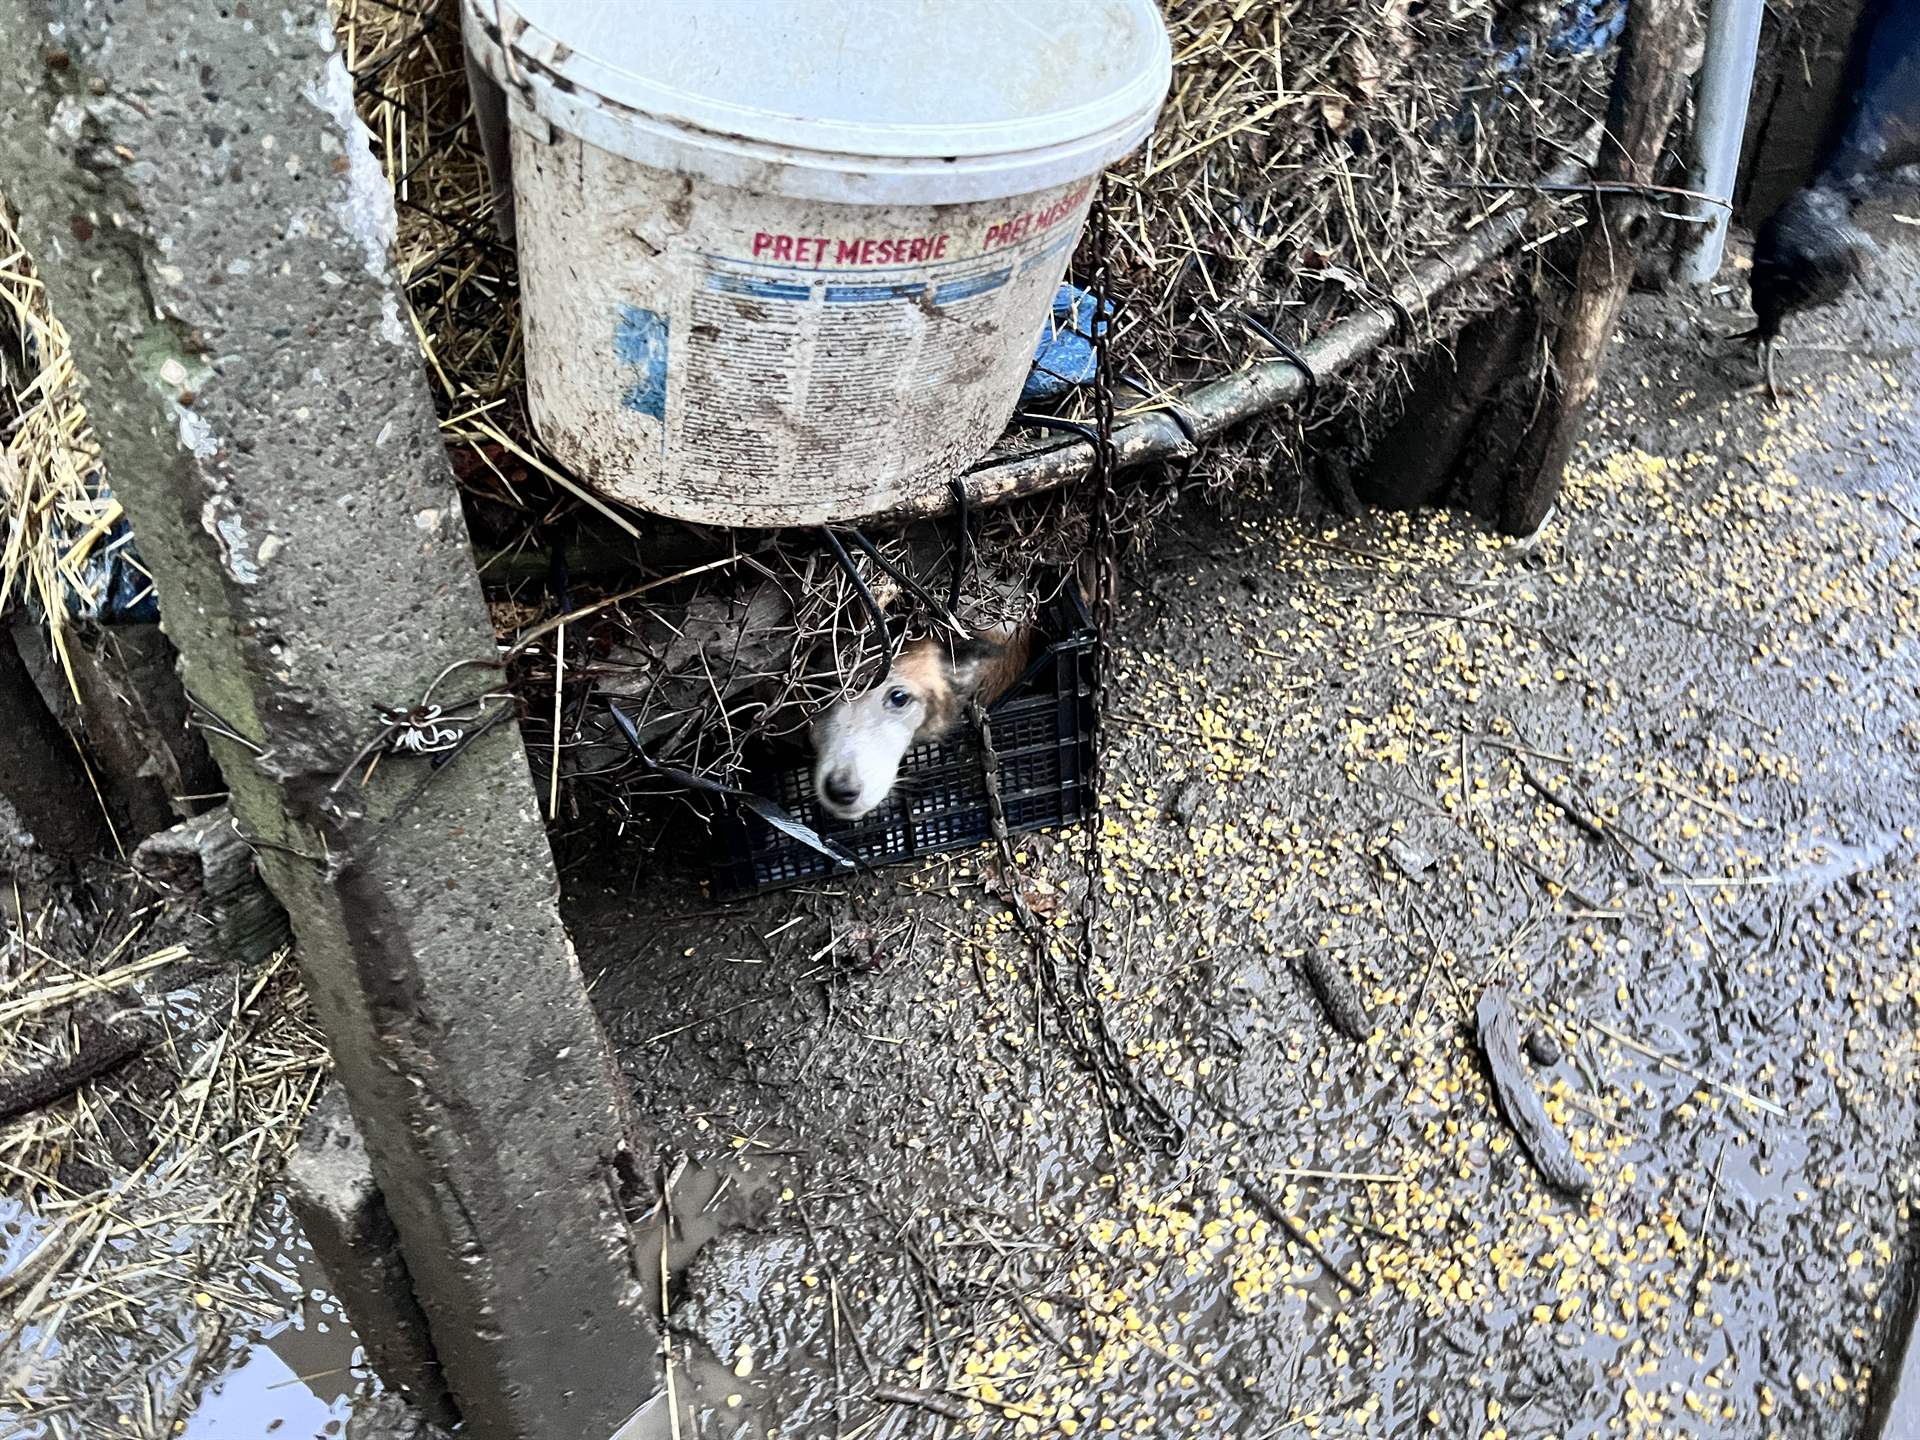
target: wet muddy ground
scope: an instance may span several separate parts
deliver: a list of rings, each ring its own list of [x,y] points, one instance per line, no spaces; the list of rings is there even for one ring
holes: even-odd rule
[[[62,1440],[107,1435],[224,1440],[341,1434],[372,1381],[356,1369],[352,1336],[288,1208],[271,1189],[306,1107],[326,1079],[326,1056],[285,953],[249,969],[238,988],[168,941],[187,936],[170,907],[140,903],[124,872],[68,887],[24,864],[0,863],[0,885],[30,919],[0,944],[0,1042],[9,1078],[100,1042],[104,1006],[157,1001],[158,1042],[66,1101],[34,1107],[0,1129],[0,1438]]]
[[[1637,301],[1577,478],[1540,538],[1520,545],[1447,513],[1328,522],[1278,500],[1169,525],[1120,615],[1098,872],[1099,961],[1078,964],[1074,928],[1084,882],[1077,836],[1022,837],[1011,875],[985,852],[729,906],[676,887],[634,894],[628,858],[569,869],[569,908],[582,961],[643,1110],[684,1161],[669,1190],[671,1391],[640,1427],[650,1435],[898,1440],[939,1435],[1854,1437],[1890,1324],[1920,1146],[1920,429],[1910,407],[1920,383],[1920,230],[1882,216],[1889,253],[1878,290],[1795,332],[1836,348],[1785,352],[1789,406],[1768,408],[1745,347],[1702,338],[1742,328],[1738,311]],[[230,1368],[186,1420],[188,1436],[332,1436],[372,1387],[271,1207],[251,1252],[270,1273],[228,1279],[262,1317],[236,1324]],[[1470,1029],[1476,999],[1494,982],[1511,991],[1546,1108],[1597,1180],[1585,1203],[1546,1188],[1494,1106]],[[45,1435],[140,1434],[143,1417],[76,1398]],[[1341,1035],[1305,974],[1345,975],[1367,1010],[1365,1040]],[[1013,886],[1051,930],[1050,954],[1035,954],[1006,906]]]
[[[927,1437],[961,1427],[1008,1434],[1837,1437],[1856,1435],[1887,1330],[1920,1139],[1915,1082],[1920,965],[1920,445],[1911,231],[1889,219],[1890,266],[1877,291],[1800,331],[1836,348],[1783,354],[1795,392],[1777,413],[1755,392],[1747,347],[1700,338],[1740,328],[1737,313],[1648,300],[1635,307],[1579,477],[1540,537],[1517,545],[1442,513],[1330,524],[1255,505],[1227,524],[1193,522],[1154,553],[1122,618],[1100,859],[1101,961],[1082,981],[1072,940],[1080,857],[1066,838],[1025,839],[1012,882],[983,854],[735,907],[653,905],[573,879],[576,939],[642,1105],[695,1163],[675,1188],[673,1329],[680,1435]],[[1586,1204],[1547,1190],[1494,1107],[1469,1025],[1478,994],[1497,981],[1513,993],[1546,1107],[1598,1181]],[[1304,977],[1309,960],[1350,976],[1369,1011],[1370,1037],[1343,1039]],[[1055,926],[1056,956],[1035,959],[1001,898],[1010,882]],[[1123,1051],[1127,1078],[1078,1063],[1096,1014]],[[1179,1144],[1152,1143],[1156,1108],[1178,1120]]]

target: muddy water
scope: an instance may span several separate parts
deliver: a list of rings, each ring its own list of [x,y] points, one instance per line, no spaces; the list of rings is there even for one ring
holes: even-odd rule
[[[1101,959],[1089,985],[1136,1078],[1185,1123],[1172,1154],[1128,1140],[1128,1114],[1075,1058],[1073,1009],[1051,998],[977,856],[731,908],[577,891],[578,945],[641,1102],[679,1146],[710,1163],[751,1163],[761,1198],[669,1292],[695,1382],[678,1400],[683,1435],[934,1435],[949,1425],[1028,1434],[1851,1437],[1881,1354],[1920,1142],[1920,844],[1920,440],[1912,410],[1917,275],[1902,227],[1889,226],[1889,278],[1789,360],[1800,393],[1784,413],[1766,409],[1742,351],[1699,339],[1737,317],[1641,302],[1563,511],[1535,544],[1512,545],[1449,515],[1306,522],[1284,506],[1191,525],[1136,576],[1112,703]],[[1541,1044],[1533,1080],[1600,1185],[1587,1206],[1548,1193],[1494,1109],[1466,1024],[1482,985],[1503,981]],[[1300,975],[1309,951],[1352,975],[1375,1023],[1364,1045],[1338,1038]],[[1077,862],[1058,842],[1022,841],[1029,896],[1073,895]],[[735,1390],[728,1367],[743,1334],[778,1357]],[[752,1292],[753,1316],[719,1323],[729,1296]]]
[[[356,1405],[375,1392],[377,1384],[363,1366],[358,1341],[327,1290],[325,1277],[284,1202],[274,1201],[261,1222],[261,1263],[252,1272],[261,1285],[284,1296],[286,1312],[249,1328],[235,1338],[229,1364],[204,1390],[180,1434],[187,1440],[321,1440],[344,1435]]]
[[[71,1440],[75,1436],[171,1434],[194,1440],[316,1440],[343,1435],[356,1406],[379,1389],[362,1365],[357,1341],[326,1289],[323,1275],[284,1203],[264,1201],[244,1273],[221,1276],[215,1287],[222,1297],[245,1296],[247,1311],[236,1315],[219,1354],[206,1364],[196,1360],[192,1321],[199,1313],[194,1294],[181,1294],[178,1323],[157,1336],[127,1335],[115,1341],[107,1328],[67,1326],[66,1338],[50,1344],[33,1325],[6,1339],[9,1389],[0,1399],[0,1435],[9,1440]],[[0,1204],[0,1283],[47,1240],[45,1228],[6,1204]],[[164,1421],[190,1371],[214,1376],[175,1428]],[[168,1237],[159,1224],[144,1232],[146,1243],[162,1248],[194,1243],[190,1229]],[[87,1353],[67,1353],[83,1344]]]

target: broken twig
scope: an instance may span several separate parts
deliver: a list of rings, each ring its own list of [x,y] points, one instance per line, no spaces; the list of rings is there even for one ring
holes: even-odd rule
[[[1518,1022],[1505,987],[1493,984],[1482,993],[1476,1009],[1477,1038],[1486,1060],[1499,1108],[1544,1180],[1567,1195],[1583,1200],[1592,1195],[1594,1178],[1575,1156],[1570,1142],[1550,1120],[1521,1055]]]
[[[962,1421],[970,1418],[968,1402],[957,1396],[940,1391],[881,1385],[871,1391],[872,1398],[883,1403],[916,1407],[951,1420]]]
[[[159,1038],[160,1029],[146,1012],[133,1007],[110,1017],[95,1039],[87,1041],[67,1059],[25,1073],[0,1077],[0,1125],[66,1098],[92,1080],[114,1070],[141,1054]]]

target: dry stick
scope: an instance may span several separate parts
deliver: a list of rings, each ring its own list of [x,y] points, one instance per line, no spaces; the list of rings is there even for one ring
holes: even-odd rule
[[[1582,1201],[1590,1196],[1595,1185],[1591,1175],[1576,1157],[1569,1141],[1549,1119],[1520,1052],[1518,1022],[1504,986],[1491,985],[1483,992],[1476,1009],[1476,1029],[1500,1109],[1541,1176],[1556,1189]]]
[[[1651,782],[1686,802],[1720,815],[1747,829],[1766,829],[1768,824],[1765,820],[1745,816],[1727,806],[1695,793],[1676,782],[1659,775],[1650,775]]]
[[[513,454],[518,459],[565,489],[572,495],[595,510],[631,537],[640,538],[641,532],[633,522],[602,498],[557,467],[548,463],[532,450],[522,446],[505,430],[484,417],[474,426],[478,431]],[[422,346],[430,351],[431,346],[421,334]],[[414,321],[418,332],[417,314]]]
[[[1347,1171],[1289,1167],[1283,1167],[1269,1173],[1290,1178],[1339,1182],[1354,1182],[1403,1186],[1414,1183],[1417,1176],[1379,1172]]]
[[[842,1313],[855,1354],[870,1384],[876,1381],[876,1371],[850,1307],[845,1304],[837,1275],[829,1268],[829,1286],[831,1301]]]
[[[141,1054],[160,1037],[160,1028],[146,1012],[136,1008],[121,1011],[107,1021],[104,1034],[96,1041],[79,1047],[69,1059],[20,1074],[0,1077],[0,1125],[65,1098],[90,1081],[113,1070]]]
[[[1623,845],[1612,837],[1606,828],[1597,820],[1585,814],[1567,800],[1551,790],[1532,768],[1521,761],[1516,761],[1523,782],[1538,795],[1559,811],[1579,830],[1595,842],[1602,845]]]
[[[847,1415],[847,1403],[842,1372],[842,1362],[840,1341],[841,1325],[841,1312],[838,1296],[837,1283],[829,1271],[829,1286],[831,1301],[830,1326],[830,1354],[833,1374],[836,1440],[843,1436]]]
[[[552,721],[553,729],[548,806],[549,821],[557,820],[561,761],[563,688],[565,665],[565,642],[566,628],[564,618],[557,627],[554,650],[555,664]]]
[[[1291,1238],[1308,1250],[1321,1265],[1330,1278],[1349,1296],[1359,1296],[1359,1286],[1323,1246],[1313,1239],[1302,1224],[1262,1187],[1252,1182],[1244,1175],[1234,1177],[1241,1189],[1269,1219],[1283,1228]]]
[[[1194,458],[1197,443],[1210,440],[1239,424],[1300,398],[1308,386],[1295,363],[1284,359],[1265,362],[1181,392],[1175,402],[1187,423],[1186,429],[1165,410],[1148,411],[1115,428],[1112,439],[1115,469]],[[1354,366],[1394,337],[1404,313],[1421,313],[1447,291],[1480,271],[1519,241],[1535,218],[1553,202],[1543,201],[1534,206],[1515,206],[1491,216],[1450,251],[1421,263],[1393,293],[1386,305],[1351,316],[1300,350],[1315,376],[1324,379]],[[992,505],[1062,487],[1085,477],[1093,467],[1093,446],[1077,439],[978,465],[962,478],[969,506]],[[953,505],[951,493],[943,492],[884,513],[894,520],[944,513]],[[1575,183],[1584,177],[1587,166],[1570,160],[1543,177],[1542,186]]]
[[[659,1331],[668,1414],[672,1440],[680,1440],[681,1435],[675,1378],[675,1368],[670,1327],[668,1321],[670,1306],[670,1258],[673,1176],[669,1175],[662,1189],[660,1209],[660,1235],[658,1261],[660,1317]]]
[[[1702,1251],[1701,1259],[1695,1271],[1690,1291],[1696,1302],[1703,1296],[1707,1281],[1707,1272],[1714,1258],[1710,1230],[1714,1216],[1722,1179],[1722,1169],[1728,1141],[1723,1137],[1710,1178],[1708,1195],[1697,1237]]]
[[[1788,1113],[1784,1107],[1756,1095],[1730,1082],[1717,1080],[1683,1063],[1675,1057],[1651,1047],[1600,1021],[1590,1019],[1585,1022],[1617,1042],[1626,1046],[1692,1080],[1701,1085],[1730,1095],[1743,1103],[1777,1118],[1785,1118]]]
[[[1622,837],[1648,854],[1671,876],[1688,883],[1698,883],[1700,878],[1692,874],[1689,868],[1623,824],[1616,818],[1611,822],[1611,831],[1616,837]],[[1658,875],[1653,875],[1657,883],[1667,884],[1672,882]],[[1623,852],[1630,856],[1630,852],[1616,838],[1615,842]]]
[[[1530,857],[1507,845],[1488,824],[1481,833],[1500,854],[1529,871],[1546,886],[1554,887],[1575,901],[1582,910],[1600,913],[1605,908],[1576,888],[1565,876],[1557,876]],[[1476,833],[1462,822],[1462,826],[1470,835]]]
[[[1730,211],[1732,207],[1729,200],[1698,191],[1672,186],[1593,181],[1561,185],[1544,182],[1443,182],[1446,188],[1480,191],[1509,191],[1588,194],[1597,195],[1628,195],[1641,197],[1666,196],[1702,201]]]
[[[825,1246],[821,1244],[808,1212],[803,1205],[799,1211],[810,1253],[816,1254],[828,1278],[831,1311],[830,1348],[834,1378],[836,1417],[836,1434],[841,1433],[846,1421],[846,1394],[842,1377],[840,1338],[843,1309],[838,1274]],[[875,1379],[876,1371],[849,1313],[846,1318],[848,1332],[858,1358],[871,1385]]]
[[[188,961],[191,957],[188,947],[177,945],[164,948],[140,959],[99,975],[82,977],[48,986],[0,1004],[0,1026],[14,1025],[25,1019],[66,1005],[84,997],[108,994],[131,983],[144,975],[168,965]]]
[[[1536,530],[1557,498],[1588,401],[1597,389],[1606,347],[1628,294],[1641,244],[1652,227],[1654,205],[1642,195],[1614,195],[1593,199],[1568,309],[1555,342],[1540,404],[1515,453],[1499,520],[1503,530],[1523,536]],[[1641,187],[1653,182],[1663,142],[1676,116],[1688,78],[1680,58],[1694,30],[1692,0],[1637,0],[1628,12],[1611,91],[1606,128],[1591,179],[1602,188]]]
[[[915,1270],[918,1283],[916,1289],[922,1316],[922,1344],[921,1357],[923,1367],[937,1358],[941,1338],[938,1333],[940,1307],[929,1263],[910,1235],[903,1235],[904,1249]]]
[[[1908,509],[1896,499],[1890,496],[1882,494],[1877,497],[1881,502],[1891,509],[1910,525],[1920,526],[1920,516],[1916,516],[1914,512]]]
[[[37,1247],[26,1255],[10,1274],[0,1278],[0,1303],[18,1292],[27,1289],[29,1298],[12,1312],[14,1318],[30,1314],[37,1308],[46,1287],[92,1232],[98,1208],[113,1199],[116,1192],[108,1190],[95,1193],[66,1215]],[[0,1343],[0,1356],[5,1353],[8,1343]]]
[[[970,1418],[969,1402],[956,1395],[941,1391],[907,1388],[881,1384],[871,1391],[871,1398],[884,1403],[916,1407],[950,1420],[963,1421]]]
[[[1130,728],[1137,728],[1199,740],[1205,744],[1224,744],[1232,748],[1238,748],[1238,742],[1230,735],[1212,735],[1197,727],[1181,726],[1153,720],[1116,710],[1113,717],[1116,722]]]
[[[668,585],[751,560],[751,555],[739,552],[666,576],[655,578],[592,601],[535,626],[520,635],[500,658],[502,662],[514,658],[534,642],[570,622],[583,619],[620,602]]]
[[[1482,743],[1512,753],[1525,755],[1565,766],[1572,766],[1576,764],[1574,757],[1567,755],[1560,755],[1536,749],[1489,734],[1482,733],[1474,737]]]
[[[1048,1342],[1069,1370],[1077,1369],[1086,1361],[1074,1355],[1059,1334],[1036,1314],[1016,1287],[1009,1291],[1010,1297],[1032,1331]]]

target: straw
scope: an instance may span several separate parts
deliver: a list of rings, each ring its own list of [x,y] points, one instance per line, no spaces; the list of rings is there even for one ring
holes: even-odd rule
[[[336,0],[337,30],[375,153],[393,184],[399,218],[395,255],[472,533],[486,550],[538,556],[582,533],[609,533],[636,558],[676,549],[673,563],[616,574],[572,574],[562,596],[525,577],[489,591],[503,642],[563,610],[596,604],[592,618],[519,653],[508,670],[554,815],[610,814],[624,823],[657,780],[624,767],[590,697],[615,693],[661,764],[732,783],[756,742],[797,735],[812,713],[862,680],[863,619],[846,573],[823,561],[817,533],[703,538],[713,548],[689,555],[684,531],[607,501],[545,450],[529,421],[515,256],[496,231],[493,192],[474,124],[456,0]],[[1606,57],[1562,58],[1527,32],[1495,35],[1487,4],[1354,6],[1332,0],[1205,0],[1166,7],[1176,62],[1172,88],[1152,137],[1110,176],[1118,302],[1111,335],[1122,417],[1162,405],[1173,386],[1230,375],[1272,355],[1264,334],[1299,348],[1344,318],[1379,307],[1420,266],[1516,198],[1502,187],[1541,174],[1600,110]],[[63,592],[118,514],[91,477],[96,464],[66,349],[10,232],[1,232],[0,294],[17,336],[10,382],[19,419],[0,472],[10,521],[0,562],[0,596],[28,592],[51,617],[64,655]],[[1210,442],[1180,471],[1144,469],[1126,476],[1114,529],[1135,546],[1185,490],[1229,492],[1311,482],[1305,426],[1350,455],[1403,406],[1408,359],[1499,299],[1497,288],[1469,283],[1420,315],[1370,361],[1319,387],[1313,414],[1282,413]],[[971,622],[1016,618],[1042,573],[1071,562],[1086,536],[1086,498],[1070,491],[977,514],[978,583],[966,598]],[[888,559],[937,593],[947,535],[871,536]],[[863,574],[909,641],[939,630],[914,596],[863,559]],[[1493,78],[1493,52],[1526,42],[1529,59]],[[1031,449],[1039,433],[1015,428],[994,453]],[[753,562],[694,573],[731,545]],[[27,337],[40,368],[19,369]],[[1081,418],[1085,399],[1071,398],[1062,413]]]

